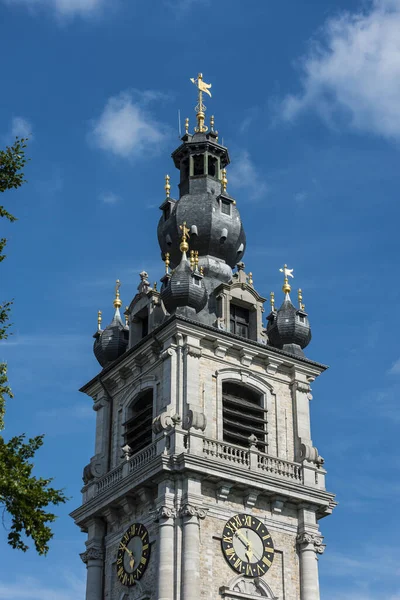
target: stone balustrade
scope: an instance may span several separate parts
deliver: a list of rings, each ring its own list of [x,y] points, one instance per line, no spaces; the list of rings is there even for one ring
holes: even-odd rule
[[[177,443],[175,446],[168,441],[169,452],[165,447],[163,453],[172,454],[183,452],[187,454],[194,454],[201,455],[205,458],[229,463],[243,469],[261,472],[282,478],[289,479],[302,483],[304,478],[303,468],[301,464],[287,461],[258,451],[256,447],[245,448],[222,441],[203,437],[195,434],[192,439],[179,449]],[[160,448],[160,440],[157,440],[119,465],[96,482],[95,488],[92,492],[92,496],[101,494],[122,480],[141,469],[158,457]],[[164,437],[163,445],[167,443]],[[182,438],[184,434],[182,430],[181,434]]]
[[[207,456],[212,458],[237,464],[239,466],[247,468],[251,470],[259,470],[270,473],[275,476],[287,478],[302,482],[302,468],[300,464],[287,461],[262,453],[254,449],[248,449],[230,444],[221,441],[203,438],[203,453]],[[256,460],[252,459],[256,456]]]

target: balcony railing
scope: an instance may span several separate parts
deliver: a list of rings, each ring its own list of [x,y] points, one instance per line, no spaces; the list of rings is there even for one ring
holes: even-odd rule
[[[125,461],[97,481],[91,492],[90,497],[101,494],[111,488],[130,475],[136,472],[152,461],[160,454],[167,455],[183,453],[201,455],[205,458],[225,463],[229,463],[242,469],[263,473],[303,483],[303,469],[300,464],[287,461],[268,455],[257,450],[256,446],[245,448],[214,439],[205,438],[196,434],[189,434],[181,429],[179,434],[182,440],[182,444],[178,447],[165,437],[162,442],[163,448],[159,445],[160,439],[154,442]],[[175,438],[175,444],[179,443]],[[183,439],[187,440],[184,444]]]
[[[237,446],[221,441],[203,438],[203,453],[208,457],[223,461],[229,462],[252,470],[260,470],[278,476],[302,482],[302,468],[300,464],[287,461],[262,453],[255,449],[250,448],[248,449]]]

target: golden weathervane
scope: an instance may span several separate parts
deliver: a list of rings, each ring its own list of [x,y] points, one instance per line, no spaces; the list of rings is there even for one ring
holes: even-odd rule
[[[194,128],[196,132],[205,132],[209,129],[204,124],[206,107],[203,103],[203,92],[207,94],[211,97],[212,96],[210,90],[213,84],[208,84],[203,81],[203,77],[202,73],[199,73],[197,79],[191,78],[190,81],[197,87],[198,91],[198,103],[195,108],[198,123],[198,127]]]

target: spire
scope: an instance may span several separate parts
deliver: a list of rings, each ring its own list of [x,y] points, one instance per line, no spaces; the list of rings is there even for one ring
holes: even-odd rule
[[[97,324],[98,322],[98,329],[99,333],[101,330],[102,316],[102,312],[100,309],[98,312]]]
[[[302,312],[303,311],[305,310],[305,306],[302,302],[303,298],[302,294],[302,290],[300,288],[298,291],[298,296],[299,308]]]
[[[271,311],[274,312],[275,310],[275,296],[274,292],[270,292],[270,301]]]
[[[165,175],[165,184],[164,188],[166,193],[166,198],[169,198],[170,196],[170,188],[171,190],[170,182],[170,177],[167,173],[167,175]]]
[[[222,192],[225,193],[226,193],[228,181],[227,176],[227,172],[225,168],[223,168],[222,171],[222,181],[221,179],[222,187]]]
[[[122,302],[120,298],[120,294],[119,289],[121,284],[119,279],[116,280],[115,293],[116,295],[114,301],[113,300],[113,305],[116,310],[116,314],[118,310],[118,315],[119,313],[119,309],[122,305]]]
[[[199,73],[197,79],[191,78],[190,81],[197,87],[198,91],[198,103],[195,107],[198,125],[195,129],[195,131],[200,133],[208,131],[208,127],[204,125],[206,107],[203,103],[203,92],[207,94],[211,97],[211,92],[208,90],[213,86],[204,82],[202,73]]]
[[[189,230],[186,226],[186,222],[184,222],[183,225],[180,225],[180,229],[182,232],[182,239],[180,245],[180,250],[181,252],[186,254],[186,253],[189,249],[189,245],[187,241],[189,237]]]
[[[165,260],[164,258],[165,264],[165,270],[166,274],[169,274],[170,257],[170,253],[168,251],[165,255]]]

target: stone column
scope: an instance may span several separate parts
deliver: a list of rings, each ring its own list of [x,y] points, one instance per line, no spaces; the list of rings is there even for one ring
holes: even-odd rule
[[[183,528],[182,561],[182,600],[198,600],[200,585],[200,532],[199,519],[204,519],[206,515],[205,511],[197,508],[189,504],[182,506],[181,513]]]
[[[163,505],[158,511],[157,521],[159,525],[158,542],[158,563],[157,600],[173,600],[174,592],[174,546],[174,521],[176,514],[174,509]]]
[[[323,539],[322,536],[312,533],[304,532],[297,535],[297,541],[299,549],[300,565],[300,590],[301,588],[300,600],[320,600],[318,568],[318,555],[324,552],[325,547],[322,543]]]
[[[103,585],[104,553],[104,546],[105,524],[102,520],[96,518],[89,523],[88,530],[88,540],[86,543],[87,550],[79,555],[86,565],[87,571],[86,600],[103,600]]]

